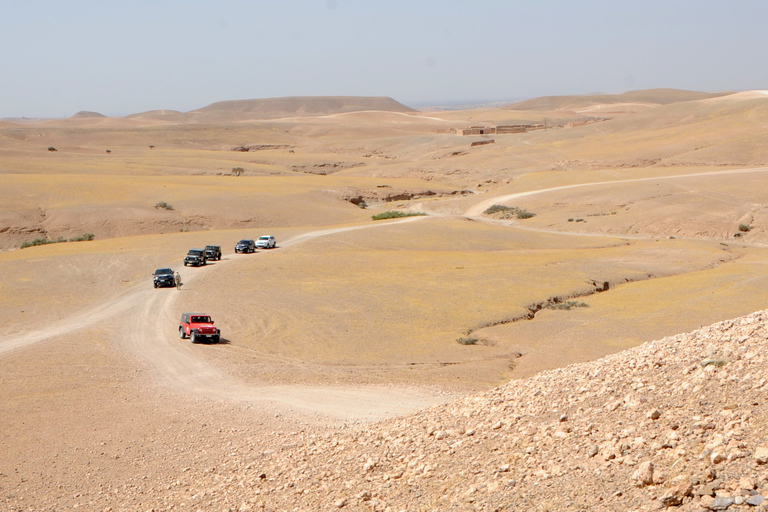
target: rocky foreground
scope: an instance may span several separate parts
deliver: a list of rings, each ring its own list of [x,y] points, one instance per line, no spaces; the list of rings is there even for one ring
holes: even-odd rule
[[[348,428],[333,434],[301,432],[285,435],[282,446],[234,459],[193,479],[195,485],[182,485],[159,496],[154,510],[185,508],[205,510],[358,510],[370,511],[433,510],[656,510],[673,507],[677,510],[768,510],[768,412],[764,406],[768,387],[768,310],[653,342],[591,363],[574,365],[510,383],[492,391],[424,411],[411,417]]]
[[[359,424],[331,432],[327,429],[272,433],[258,438],[245,436],[216,464],[196,465],[158,479],[136,481],[89,496],[78,508],[92,510],[312,511],[321,510],[363,511],[526,510],[642,511],[649,510],[768,510],[768,412],[765,403],[768,392],[768,311],[761,312],[653,342],[589,363],[568,366],[403,418],[372,424]],[[53,503],[39,504],[23,510],[47,510]]]

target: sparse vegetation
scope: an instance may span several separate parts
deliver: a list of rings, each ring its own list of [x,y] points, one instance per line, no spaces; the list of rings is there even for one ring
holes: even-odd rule
[[[50,146],[46,149],[50,152],[54,152],[58,150],[55,147],[51,146]]]
[[[232,172],[235,176],[239,176],[244,173],[244,169],[241,167],[234,167],[233,169],[232,167]]]
[[[33,240],[22,243],[20,247],[22,249],[34,246],[44,245],[58,243],[89,241],[93,240],[94,236],[92,233],[86,233],[78,237],[74,237],[69,239],[69,240],[63,237],[59,237],[55,239],[41,238],[37,238]]]
[[[372,220],[382,220],[396,218],[416,216],[426,216],[427,214],[423,212],[411,212],[393,211],[391,210],[372,216]]]
[[[536,214],[518,207],[511,207],[495,204],[484,211],[484,214],[489,215],[499,214],[498,217],[505,219],[513,218],[515,217],[519,219],[526,219],[534,217]]]
[[[92,241],[94,238],[94,234],[90,233],[84,233],[84,234],[78,237],[71,238],[67,241],[71,242]]]
[[[544,306],[546,309],[559,310],[569,310],[573,308],[586,307],[590,307],[587,303],[575,301],[576,300],[571,300],[566,302],[556,303],[551,303]]]
[[[365,200],[360,200],[359,204],[358,202],[357,205],[358,207],[362,209],[366,209],[368,206]]]
[[[478,338],[472,337],[460,337],[455,340],[460,344],[463,345],[475,345],[479,341]]]
[[[751,230],[751,226],[747,224],[742,224],[739,224],[738,229],[740,232],[745,233],[750,231]]]
[[[54,240],[43,238],[37,238],[31,241],[22,243],[20,247],[22,249],[29,247],[49,244],[66,242],[66,238],[60,237]]]
[[[157,209],[174,210],[173,206],[164,201],[160,201],[153,206]]]

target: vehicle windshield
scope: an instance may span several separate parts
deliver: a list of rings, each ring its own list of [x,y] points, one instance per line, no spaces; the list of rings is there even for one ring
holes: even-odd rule
[[[270,237],[268,236],[262,236],[258,239],[261,240],[269,240]]]
[[[188,254],[191,255],[199,255],[203,252],[200,250],[190,250]]]
[[[242,240],[238,243],[241,244],[247,245],[250,241],[251,240],[249,240]]]
[[[158,269],[155,271],[155,275],[173,274],[173,270],[169,268],[164,268],[166,269]]]
[[[192,316],[191,318],[191,322],[194,323],[211,323],[211,319],[210,316]]]
[[[205,250],[214,250],[218,247],[214,246],[206,246]]]

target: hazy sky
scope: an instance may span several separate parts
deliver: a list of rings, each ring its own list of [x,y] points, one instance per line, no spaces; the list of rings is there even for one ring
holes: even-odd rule
[[[221,100],[310,95],[389,96],[410,106],[458,104],[516,100],[545,95],[577,94],[666,87],[704,91],[768,89],[768,1],[764,0],[577,0],[388,0],[384,1],[348,0],[96,0],[0,0],[0,117],[68,117],[83,109],[109,115],[124,115],[157,109],[193,110]]]

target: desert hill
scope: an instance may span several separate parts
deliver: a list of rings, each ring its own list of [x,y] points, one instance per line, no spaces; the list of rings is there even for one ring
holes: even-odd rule
[[[652,89],[648,90],[629,91],[621,94],[600,94],[577,96],[546,96],[516,103],[505,108],[513,110],[538,110],[542,111],[563,110],[579,110],[597,105],[628,104],[662,105],[717,97],[731,94],[731,92],[708,93],[674,89]]]
[[[107,117],[97,112],[85,111],[80,111],[70,117],[73,119],[84,118],[96,118]]]
[[[763,406],[768,283],[768,96],[761,90],[721,96],[665,90],[633,93],[612,105],[578,97],[567,110],[484,108],[459,111],[412,112],[362,99],[225,101],[190,113],[159,110],[122,118],[93,116],[0,126],[0,398],[0,508],[31,510],[528,510],[697,510],[741,510],[768,494]],[[194,344],[178,336],[179,316],[192,310],[210,314],[222,332],[220,344]],[[221,245],[223,258],[198,268],[182,264],[189,248]],[[275,235],[278,247],[246,255],[233,252],[237,240]],[[166,266],[181,273],[182,289],[153,287],[152,272]],[[531,125],[515,133],[459,132],[459,128]]]
[[[361,510],[556,510],[560,511],[667,510],[760,510],[768,495],[768,446],[763,429],[768,416],[763,405],[768,377],[765,355],[768,313],[764,311],[649,343],[603,359],[550,371],[406,417],[319,435],[308,431],[292,437],[292,445],[257,456],[232,455],[217,471],[218,475],[235,474],[229,479],[197,472],[185,476],[204,505],[212,509],[242,503],[254,509]],[[183,492],[157,490],[164,495],[156,501],[166,507],[183,500]],[[239,453],[260,450],[261,443],[255,440],[238,445]]]

